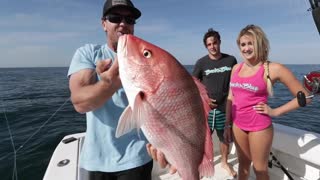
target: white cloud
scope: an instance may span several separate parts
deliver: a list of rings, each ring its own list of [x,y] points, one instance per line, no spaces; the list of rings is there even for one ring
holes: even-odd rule
[[[136,0],[135,5],[141,9],[142,15],[136,26],[136,35],[167,50],[185,64],[193,64],[196,59],[204,55],[206,51],[202,43],[203,34],[210,27],[215,28],[222,35],[222,51],[239,57],[239,51],[235,43],[238,32],[246,25],[253,23],[261,25],[267,34],[271,44],[272,55],[284,61],[292,62],[295,57],[297,63],[304,63],[317,57],[317,49],[320,45],[319,36],[312,19],[311,14],[307,11],[308,5],[307,0],[272,0],[268,1],[262,0],[227,0],[219,1],[205,0],[200,2],[196,1],[187,2],[183,0],[165,0],[156,2],[144,0]],[[20,58],[27,57],[29,66],[43,66],[47,60],[47,64],[58,63],[66,65],[65,60],[69,61],[76,48],[86,43],[105,43],[105,35],[101,28],[100,19],[102,7],[104,0],[95,1],[79,0],[54,0],[50,1],[42,0],[33,0],[26,2],[12,0],[6,2],[7,7],[0,11],[0,52],[3,59],[10,59],[10,65],[14,66],[13,62],[17,62],[17,66],[21,65]],[[0,67],[6,66],[7,61],[0,61]],[[294,57],[291,52],[299,52]],[[305,57],[307,61],[299,61]],[[24,56],[19,53],[13,52],[21,52]]]
[[[61,43],[67,41],[70,39],[76,38],[81,36],[81,33],[75,32],[10,32],[8,33],[1,33],[0,36],[1,41],[0,42],[0,46],[4,47],[9,45],[13,46],[17,46],[32,45],[41,44],[44,46],[47,44],[53,44],[61,42]]]
[[[4,50],[2,58],[6,57],[1,62],[0,67],[32,67],[36,64],[37,67],[49,67],[68,66],[70,62],[72,56],[72,52],[70,49],[66,49],[66,51],[64,51],[60,49],[48,46],[44,46],[42,45],[40,46],[21,46],[14,48],[10,48]]]

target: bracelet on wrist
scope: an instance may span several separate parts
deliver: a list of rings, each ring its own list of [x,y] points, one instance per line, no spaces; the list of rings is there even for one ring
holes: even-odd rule
[[[232,128],[232,125],[230,123],[229,125],[225,125],[225,127],[223,128],[227,129]]]

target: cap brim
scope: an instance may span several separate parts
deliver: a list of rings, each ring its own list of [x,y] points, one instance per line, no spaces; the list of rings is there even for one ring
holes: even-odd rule
[[[141,16],[141,12],[136,8],[123,5],[116,5],[112,7],[107,11],[105,12],[104,16],[110,13],[110,11],[111,11],[117,8],[123,8],[127,9],[132,12],[134,18],[137,19]]]

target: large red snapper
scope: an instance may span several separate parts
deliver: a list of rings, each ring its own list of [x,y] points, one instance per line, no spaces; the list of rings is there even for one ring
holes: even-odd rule
[[[125,91],[127,94],[129,105],[123,113],[118,124],[116,135],[118,137],[130,131],[135,128],[141,128],[146,137],[152,145],[164,153],[169,163],[176,167],[182,179],[189,180],[199,179],[200,176],[212,176],[214,171],[213,158],[213,146],[207,120],[207,115],[210,108],[208,104],[209,98],[203,85],[194,79],[180,63],[170,54],[164,50],[154,45],[132,35],[124,35],[119,38],[117,52],[120,78]]]

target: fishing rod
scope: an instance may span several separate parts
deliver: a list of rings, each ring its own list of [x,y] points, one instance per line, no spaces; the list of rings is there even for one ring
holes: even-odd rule
[[[18,180],[17,165],[17,151],[15,147],[15,143],[14,142],[12,133],[11,129],[9,125],[9,123],[6,112],[6,109],[3,101],[1,100],[2,103],[1,103],[3,107],[3,111],[4,117],[6,121],[6,123],[10,137],[11,144],[13,149],[14,157],[14,165],[13,169],[12,180]]]
[[[274,155],[272,152],[270,152],[271,160],[270,159],[268,164],[269,168],[272,168],[273,162],[275,162],[287,176],[289,180],[294,180],[293,178],[288,171],[280,162]]]
[[[313,71],[303,76],[303,78],[302,83],[304,87],[311,95],[307,96],[305,94],[303,91],[299,91],[297,94],[297,100],[300,107],[302,107],[306,106],[306,100],[309,99],[313,98],[315,95],[320,94],[320,71]],[[269,160],[268,164],[269,168],[272,168],[273,162],[275,162],[287,176],[290,180],[294,180],[288,171],[280,162],[274,155],[272,152],[270,152],[271,160]]]
[[[320,0],[309,0],[309,2],[311,6],[312,11],[314,9],[315,9],[320,6]]]
[[[316,26],[319,32],[320,35],[320,0],[309,0],[309,1],[311,8],[309,9],[312,13],[313,18]]]
[[[306,106],[306,99],[310,99],[314,97],[315,95],[320,94],[320,71],[312,71],[305,75],[302,81],[304,88],[312,95],[306,96],[304,92],[300,91],[297,94],[297,98],[299,106],[303,107]]]
[[[71,101],[71,97],[72,96],[68,97],[60,107],[45,121],[32,135],[31,134],[25,142],[16,149],[14,145],[13,149],[14,147],[14,151],[13,154],[17,154],[25,145],[26,144],[37,134],[39,133],[41,129],[45,127],[50,120],[62,109],[67,102]],[[14,144],[10,127],[8,121],[8,120],[5,113],[5,106],[2,100],[2,104],[4,111],[5,117],[7,121],[7,126],[9,130],[9,135],[12,140],[12,144]],[[97,75],[96,71],[93,71],[89,78],[91,78],[96,75]],[[0,158],[6,158],[12,154],[10,153],[8,153],[8,154]],[[108,68],[112,65],[108,64],[106,68]]]

